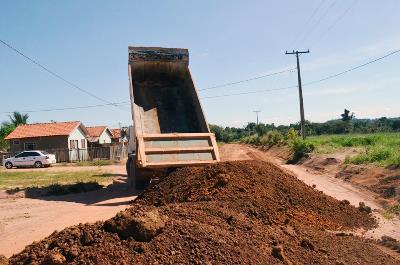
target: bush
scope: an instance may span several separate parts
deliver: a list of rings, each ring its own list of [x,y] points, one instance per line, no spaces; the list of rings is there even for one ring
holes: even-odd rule
[[[293,153],[293,157],[287,162],[291,163],[295,163],[297,162],[308,153],[312,152],[315,148],[315,146],[311,143],[306,140],[301,139],[299,136],[297,131],[292,128],[288,131],[287,139],[288,137],[288,143],[291,148]]]
[[[260,139],[257,134],[249,136],[243,138],[241,141],[242,143],[254,145],[259,145],[260,143]]]
[[[268,133],[260,138],[260,143],[263,145],[271,146],[279,144],[283,141],[283,135],[277,131],[275,130],[271,130],[273,131],[268,131]]]
[[[381,148],[376,149],[372,150],[371,154],[370,155],[370,162],[380,162],[385,160],[389,158],[391,154],[390,150],[389,150],[386,148],[381,147]]]
[[[391,219],[395,217],[400,215],[400,203],[397,203],[397,204],[389,206],[383,214],[383,216],[387,219]]]
[[[400,153],[396,153],[396,155],[395,153],[389,161],[389,165],[396,166],[396,167],[400,167]]]
[[[298,139],[292,143],[293,158],[289,161],[292,163],[296,163],[297,162],[308,153],[312,152],[315,148],[316,147],[312,144],[304,140]]]
[[[95,181],[90,181],[92,182],[78,182],[74,184],[53,184],[47,187],[41,188],[37,188],[35,189],[42,190],[46,190],[45,195],[46,196],[56,196],[65,195],[71,193],[75,193],[86,192],[96,190],[103,188],[104,187]],[[31,192],[36,188],[31,188],[30,190]]]

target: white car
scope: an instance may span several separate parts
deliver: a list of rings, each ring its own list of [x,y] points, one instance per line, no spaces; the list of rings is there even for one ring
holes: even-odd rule
[[[31,150],[33,151],[24,151],[12,157],[5,159],[3,163],[6,168],[10,169],[14,167],[27,167],[32,166],[36,168],[40,168],[45,166],[49,166],[52,164],[56,163],[56,159],[55,155],[51,154],[46,153],[48,152],[36,150]]]

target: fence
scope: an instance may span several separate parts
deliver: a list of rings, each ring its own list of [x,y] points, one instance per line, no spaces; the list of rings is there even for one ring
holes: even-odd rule
[[[55,154],[57,163],[64,162],[88,161],[99,160],[124,160],[127,156],[127,146],[123,144],[117,144],[119,145],[114,145],[98,147],[90,147],[86,149],[46,149],[43,150],[51,154]],[[0,164],[3,165],[3,159],[14,156],[20,152],[14,153],[0,153]]]

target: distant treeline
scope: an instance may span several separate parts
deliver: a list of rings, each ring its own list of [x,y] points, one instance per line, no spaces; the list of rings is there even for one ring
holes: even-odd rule
[[[359,134],[367,133],[390,132],[400,132],[400,118],[388,118],[384,117],[376,119],[357,119],[352,116],[342,116],[342,119],[328,121],[321,123],[317,123],[306,121],[306,127],[307,135],[319,135],[338,134],[361,133]],[[249,123],[248,125],[242,128],[228,127],[223,128],[223,127],[215,125],[210,125],[211,131],[215,134],[218,141],[227,142],[238,141],[248,136],[257,134],[259,136],[265,135],[270,131],[276,131],[283,135],[287,135],[288,131],[292,128],[299,132],[300,127],[298,123],[286,125],[264,124]]]

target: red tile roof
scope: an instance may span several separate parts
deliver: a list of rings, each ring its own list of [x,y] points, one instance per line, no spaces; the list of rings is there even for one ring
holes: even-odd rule
[[[108,126],[96,126],[92,127],[86,127],[87,130],[89,134],[89,137],[100,137],[100,136],[102,133],[107,127]]]
[[[67,136],[76,128],[82,123],[78,121],[74,121],[72,122],[62,122],[42,123],[28,124],[24,125],[20,125],[12,132],[4,139],[7,140],[25,138],[43,137],[52,136]]]
[[[121,129],[111,129],[112,137],[113,139],[118,138],[118,140],[121,136]]]

